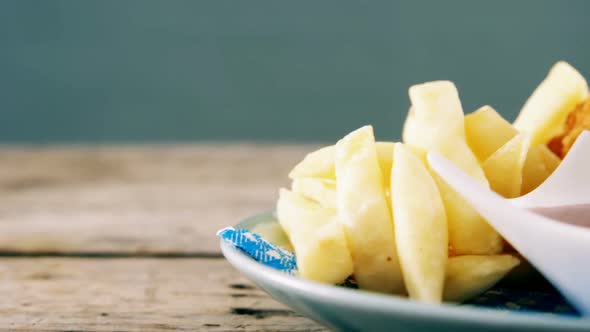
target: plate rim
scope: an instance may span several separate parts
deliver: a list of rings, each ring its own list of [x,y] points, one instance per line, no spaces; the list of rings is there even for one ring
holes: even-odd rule
[[[506,328],[533,328],[537,326],[545,328],[554,327],[559,328],[580,329],[586,331],[590,330],[590,319],[586,317],[572,317],[530,312],[513,312],[473,306],[461,306],[450,303],[434,304],[422,303],[400,296],[381,294],[355,289],[328,285],[292,276],[261,264],[243,252],[220,239],[220,247],[225,258],[239,271],[251,280],[250,274],[279,288],[295,290],[299,293],[304,293],[308,296],[315,297],[320,296],[329,302],[335,301],[340,302],[361,303],[365,310],[387,313],[395,312],[395,314],[440,321],[455,321],[479,323],[485,322],[489,327]],[[267,210],[244,219],[233,227],[237,229],[249,228],[254,225],[272,219],[276,220],[273,210]]]

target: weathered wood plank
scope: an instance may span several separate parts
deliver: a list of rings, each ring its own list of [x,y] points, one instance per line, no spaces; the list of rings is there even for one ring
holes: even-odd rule
[[[326,331],[322,327],[311,321],[295,314],[257,289],[222,259],[168,259],[146,258],[103,259],[63,258],[6,258],[0,258],[0,331],[166,331],[170,330],[251,331]]]
[[[318,146],[304,145],[211,145],[103,147],[99,146],[63,147],[0,147],[0,252],[117,253],[219,253],[214,233],[219,228],[233,224],[244,217],[273,207],[278,187],[287,184],[287,171],[309,151]]]

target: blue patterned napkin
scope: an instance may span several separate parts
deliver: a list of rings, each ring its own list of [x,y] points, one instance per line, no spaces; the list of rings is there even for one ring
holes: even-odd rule
[[[558,292],[548,292],[521,290],[499,287],[495,287],[463,304],[468,305],[511,311],[521,311],[575,316],[579,315],[565,300]],[[245,229],[224,228],[216,234],[223,240],[241,250],[259,262],[267,266],[292,275],[296,275],[297,269],[296,258],[294,254],[265,240],[260,236]],[[340,286],[356,288],[356,284],[352,278]]]

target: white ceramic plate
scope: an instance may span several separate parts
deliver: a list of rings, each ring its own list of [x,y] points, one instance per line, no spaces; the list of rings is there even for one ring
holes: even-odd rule
[[[259,263],[239,250],[221,240],[221,251],[232,265],[272,297],[288,306],[300,314],[308,317],[334,330],[343,331],[449,331],[457,332],[470,331],[486,332],[527,331],[541,332],[547,331],[590,331],[590,319],[558,314],[538,313],[499,310],[480,307],[448,304],[437,305],[419,303],[402,297],[378,294],[336,286],[326,285],[287,275]],[[251,229],[262,223],[275,223],[272,213],[268,212],[247,219],[234,227]]]

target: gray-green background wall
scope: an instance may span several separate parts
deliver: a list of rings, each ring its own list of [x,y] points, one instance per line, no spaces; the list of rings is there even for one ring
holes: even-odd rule
[[[333,141],[349,131],[364,124],[374,124],[379,139],[394,139],[400,136],[401,124],[408,107],[407,87],[427,80],[450,79],[458,84],[466,112],[484,104],[491,104],[511,120],[554,61],[565,58],[590,78],[590,1],[259,1],[198,1],[100,0],[45,1],[1,0],[0,5],[0,142],[115,142],[233,140],[264,141]]]

